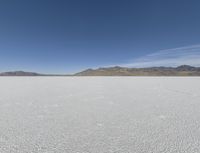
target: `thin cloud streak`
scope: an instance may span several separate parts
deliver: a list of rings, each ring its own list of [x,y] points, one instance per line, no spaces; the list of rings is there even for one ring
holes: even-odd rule
[[[159,51],[145,56],[140,58],[138,58],[129,63],[119,65],[125,67],[146,67],[163,66],[167,66],[174,67],[182,65],[200,66],[200,43],[199,45],[195,45],[177,48],[170,49],[164,50]]]

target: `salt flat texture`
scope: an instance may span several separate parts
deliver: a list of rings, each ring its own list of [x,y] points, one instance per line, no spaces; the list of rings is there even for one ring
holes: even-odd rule
[[[0,153],[200,153],[200,78],[196,77],[0,77]]]

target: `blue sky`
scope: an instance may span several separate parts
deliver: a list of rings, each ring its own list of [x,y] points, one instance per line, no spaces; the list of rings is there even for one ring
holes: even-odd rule
[[[42,72],[45,73],[72,73],[87,68],[117,65],[134,67],[146,66],[175,66],[179,64],[189,64],[197,66],[200,62],[198,62],[200,51],[200,0],[169,0],[165,1],[157,0],[27,0],[0,0],[0,71],[21,70]]]
[[[191,45],[193,46],[188,46],[170,49],[162,50],[137,58],[133,59],[126,63],[119,65],[126,67],[140,67],[138,68],[144,67],[167,66],[171,67],[175,67],[186,64],[194,66],[200,67],[200,45]]]

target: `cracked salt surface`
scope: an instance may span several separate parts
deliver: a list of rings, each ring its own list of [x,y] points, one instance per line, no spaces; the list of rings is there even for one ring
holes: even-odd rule
[[[181,153],[200,153],[200,78],[196,77],[0,77],[0,153],[59,153],[63,152],[70,153],[144,153],[148,152],[159,153],[172,153],[176,152]]]

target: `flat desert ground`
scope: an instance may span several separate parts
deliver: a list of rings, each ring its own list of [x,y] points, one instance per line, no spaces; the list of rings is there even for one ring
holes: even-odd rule
[[[0,77],[0,153],[200,153],[200,77]]]

